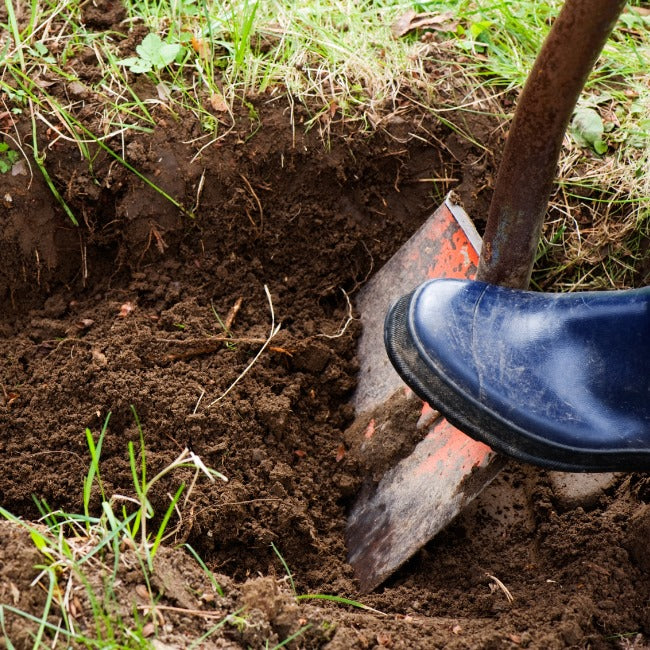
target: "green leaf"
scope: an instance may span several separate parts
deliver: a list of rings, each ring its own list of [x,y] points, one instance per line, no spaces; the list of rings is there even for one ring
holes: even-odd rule
[[[136,53],[144,60],[153,61],[161,47],[163,43],[159,36],[154,33],[149,33],[137,47],[136,45]]]
[[[597,111],[591,108],[580,108],[575,111],[571,124],[570,131],[577,144],[582,147],[591,147],[597,154],[604,154],[607,150],[607,144],[603,141],[604,127],[603,121]]]
[[[0,174],[4,174],[10,171],[16,161],[18,160],[19,156],[18,152],[10,148],[6,142],[0,142]]]
[[[178,44],[174,44],[164,43],[156,33],[150,33],[145,37],[140,45],[136,47],[136,51],[143,61],[148,62],[153,68],[160,69],[172,63],[182,47]]]
[[[29,529],[30,536],[34,545],[37,549],[40,552],[47,557],[51,561],[55,561],[52,555],[49,551],[49,544],[47,540],[41,533],[34,529]]]
[[[135,59],[133,63],[129,67],[131,71],[138,74],[143,73],[150,72],[152,69],[152,64],[148,61],[140,59]]]
[[[471,35],[475,41],[482,43],[488,44],[490,41],[490,30],[492,26],[492,23],[486,20],[475,22],[470,25],[470,31]]]
[[[606,143],[602,140],[597,140],[599,141],[594,142],[594,149],[597,154],[602,155],[607,151],[608,147]]]
[[[168,43],[162,46],[159,51],[158,56],[158,64],[154,63],[157,67],[162,67],[166,66],[170,64],[174,61],[181,50],[181,45],[176,43],[172,44]]]
[[[491,27],[491,22],[484,20],[475,22],[470,25],[470,32],[473,37],[476,38],[478,37]]]
[[[182,51],[183,49],[181,45],[177,43],[164,43],[156,33],[149,33],[136,48],[137,57],[129,57],[118,61],[118,64],[127,66],[133,73],[146,73],[154,70],[159,70],[171,64]]]
[[[116,62],[120,65],[124,65],[129,68],[132,72],[137,73],[145,73],[151,71],[152,67],[151,63],[137,57],[129,57]]]

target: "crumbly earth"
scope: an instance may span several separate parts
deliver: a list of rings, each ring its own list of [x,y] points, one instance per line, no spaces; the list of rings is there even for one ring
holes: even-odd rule
[[[100,467],[105,494],[134,495],[127,446],[140,440],[132,406],[142,423],[149,477],[167,465],[187,446],[229,479],[228,483],[199,480],[184,508],[176,537],[160,555],[152,588],[164,608],[155,633],[160,647],[185,647],[224,614],[242,609],[243,622],[224,625],[203,642],[202,648],[271,648],[309,624],[289,648],[643,648],[650,633],[650,484],[644,476],[624,476],[586,507],[570,507],[557,498],[547,473],[513,465],[464,513],[374,594],[361,595],[346,559],[345,516],[365,478],[346,434],[354,420],[350,400],[356,384],[358,321],[348,318],[356,292],[430,213],[447,190],[456,189],[481,228],[496,162],[426,116],[395,116],[374,133],[363,133],[334,116],[305,132],[306,108],[295,105],[292,126],[287,105],[257,96],[254,112],[243,106],[230,132],[208,146],[188,114],[176,118],[159,108],[153,134],[125,134],[126,159],[182,205],[186,214],[100,151],[90,171],[71,144],[43,132],[49,174],[81,222],[73,227],[39,175],[2,175],[0,221],[0,506],[31,521],[40,516],[31,495],[46,501],[50,508],[80,512],[83,480],[90,461],[84,429],[97,436],[110,412]],[[32,584],[42,559],[23,529],[7,524],[0,527],[0,601],[38,615],[45,601],[42,586]],[[273,543],[290,568],[298,594],[333,594],[362,601],[381,613],[316,601],[295,601]],[[151,498],[158,513],[164,512],[169,496],[192,473],[183,469],[162,481]],[[188,541],[216,574],[225,596],[215,595],[204,573],[187,553],[171,546]],[[30,647],[30,622],[11,615],[6,628],[15,648]],[[120,580],[122,601],[141,603],[136,577]],[[509,514],[494,505],[496,493],[513,495]],[[478,122],[474,127],[493,134],[492,150],[499,151],[500,130]],[[271,306],[279,332],[256,359],[271,329]],[[21,136],[29,138],[28,123],[17,124]],[[91,507],[99,512],[99,492],[94,492]],[[455,179],[434,185],[432,178]]]

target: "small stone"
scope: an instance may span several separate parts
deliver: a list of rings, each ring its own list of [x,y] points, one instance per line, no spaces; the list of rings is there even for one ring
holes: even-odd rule
[[[578,507],[589,509],[595,506],[605,490],[613,486],[620,474],[613,473],[591,474],[555,472],[549,473],[554,492],[560,506],[565,509],[574,509]]]

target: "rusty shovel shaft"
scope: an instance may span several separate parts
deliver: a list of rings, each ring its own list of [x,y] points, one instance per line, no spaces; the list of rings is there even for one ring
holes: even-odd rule
[[[524,289],[528,287],[565,132],[584,84],[625,5],[625,0],[567,0],[542,47],[520,98],[507,140],[487,221],[477,278],[486,282]]]

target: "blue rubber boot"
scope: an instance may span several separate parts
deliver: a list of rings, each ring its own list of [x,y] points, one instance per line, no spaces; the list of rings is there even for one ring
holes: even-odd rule
[[[626,291],[553,294],[519,291],[475,281],[444,279],[429,281],[395,303],[386,318],[385,341],[389,357],[404,381],[459,429],[497,451],[527,462],[556,470],[593,472],[650,470],[650,287]]]

